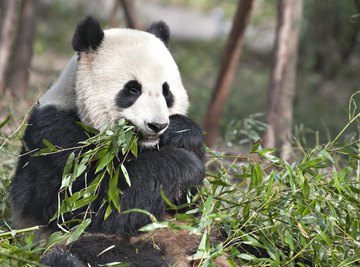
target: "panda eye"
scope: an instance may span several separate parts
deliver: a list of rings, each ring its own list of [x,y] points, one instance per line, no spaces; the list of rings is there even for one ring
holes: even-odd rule
[[[170,90],[169,86],[167,82],[164,82],[162,86],[163,91],[163,95],[165,99],[166,103],[169,108],[173,106],[174,102],[174,97],[171,91]]]
[[[125,84],[124,88],[126,89],[128,93],[132,95],[137,96],[141,94],[141,84],[138,82],[134,80],[132,80]]]
[[[164,83],[163,83],[162,87],[163,91],[163,95],[164,97],[168,97],[170,95],[170,91],[169,86],[167,82],[166,82]]]
[[[128,92],[131,94],[136,95],[140,94],[140,92],[139,88],[133,87],[129,88],[128,87]]]

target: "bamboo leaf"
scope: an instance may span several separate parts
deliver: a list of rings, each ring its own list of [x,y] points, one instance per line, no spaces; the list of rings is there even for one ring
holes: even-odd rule
[[[4,120],[0,122],[0,129],[2,129],[9,121],[11,117],[11,115],[8,115]]]
[[[128,185],[131,186],[131,183],[130,178],[125,166],[122,164],[120,165],[121,169],[121,170]]]
[[[76,227],[76,230],[71,233],[68,238],[66,244],[67,245],[77,240],[80,236],[86,229],[90,224],[91,223],[91,219],[89,218],[87,219],[86,219],[80,224]]]
[[[99,130],[96,129],[92,127],[81,122],[77,121],[78,122],[74,122],[88,133],[96,135],[100,133]]]
[[[49,148],[51,152],[58,151],[58,149],[50,142],[46,139],[42,139],[42,143],[47,147]]]

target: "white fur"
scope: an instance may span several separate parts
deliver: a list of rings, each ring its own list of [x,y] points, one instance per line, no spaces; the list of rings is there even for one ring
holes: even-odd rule
[[[76,85],[76,104],[82,121],[96,128],[100,129],[114,123],[121,118],[129,120],[142,132],[146,134],[155,134],[147,127],[147,123],[168,123],[170,114],[186,114],[188,107],[188,97],[182,83],[178,68],[170,53],[161,40],[149,33],[130,29],[111,29],[105,31],[105,37],[99,48],[93,53],[82,53],[78,65]],[[118,93],[129,80],[137,80],[142,86],[142,94],[133,105],[128,108],[122,109],[116,105],[115,99]],[[163,82],[167,82],[174,97],[174,107],[168,108],[162,93]]]

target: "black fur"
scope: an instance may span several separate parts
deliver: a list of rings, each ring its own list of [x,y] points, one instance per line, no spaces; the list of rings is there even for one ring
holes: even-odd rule
[[[170,118],[170,124],[167,130],[165,131],[160,140],[160,147],[175,146],[190,151],[196,154],[199,158],[203,159],[205,154],[203,142],[203,133],[200,127],[188,117],[181,115],[171,115]]]
[[[160,194],[161,187],[170,200],[177,203],[181,200],[184,192],[193,187],[201,184],[204,177],[203,151],[202,132],[196,124],[184,116],[176,115],[170,118],[169,130],[165,131],[160,144],[160,150],[144,150],[139,153],[138,158],[127,161],[125,165],[131,178],[132,186],[128,187],[125,179],[119,178],[119,188],[124,191],[121,200],[121,211],[136,208],[147,210],[160,219],[166,212],[167,206]],[[32,221],[37,224],[46,225],[55,212],[57,205],[57,192],[61,184],[62,171],[71,150],[62,152],[47,156],[33,157],[31,152],[21,157],[11,187],[10,193],[13,211],[21,218]],[[42,108],[36,107],[32,113],[23,139],[27,149],[23,148],[22,152],[33,151],[44,146],[41,140],[46,139],[56,146],[64,148],[73,147],[87,138],[83,130],[75,122],[80,120],[75,112],[62,111],[52,106]],[[105,179],[99,193],[99,198],[92,204],[90,212],[96,214],[87,230],[91,232],[97,232],[111,234],[118,234],[124,237],[135,235],[140,227],[150,223],[149,217],[145,214],[133,212],[125,214],[114,211],[105,222],[103,219],[105,210],[101,206],[101,200],[107,193],[109,180]],[[78,191],[85,186],[85,176],[80,176],[73,185],[73,192]],[[78,210],[64,217],[68,219],[79,216],[82,210]],[[90,169],[87,174],[87,184],[96,177]],[[52,223],[49,227],[56,230],[56,224]],[[178,132],[187,129],[191,131]]]
[[[171,108],[173,106],[174,102],[174,97],[171,91],[167,82],[164,82],[162,86],[163,90],[163,95],[166,101],[168,107]]]
[[[167,46],[168,46],[170,38],[170,32],[169,28],[165,22],[161,21],[157,22],[155,22],[151,24],[147,30],[147,32],[154,34],[157,37]]]
[[[67,251],[61,248],[57,248],[44,256],[40,262],[44,264],[50,264],[52,267],[84,267],[89,265],[92,266],[104,265],[114,262],[120,262],[125,264],[130,267],[134,266],[169,266],[170,263],[164,258],[163,252],[165,252],[165,248],[155,248],[153,244],[148,242],[144,242],[131,245],[125,242],[125,240],[117,236],[97,235],[87,235],[82,237],[78,240],[71,244]],[[54,261],[56,264],[52,265]]]
[[[72,45],[75,51],[80,52],[84,52],[90,50],[90,49],[95,50],[100,46],[104,37],[104,33],[101,28],[99,23],[93,16],[89,16],[79,22],[75,31],[72,41]]]
[[[89,235],[73,243],[70,249],[71,253],[78,255],[81,260],[88,262],[92,266],[98,266],[95,264],[103,264],[113,262],[121,262],[128,263],[128,266],[168,266],[168,264],[161,253],[162,250],[158,250],[154,248],[153,244],[147,242],[130,245],[124,242],[124,240],[115,236],[107,236],[103,235],[101,236]],[[114,245],[115,247],[98,256],[102,251]],[[138,254],[141,250],[141,256]]]
[[[29,219],[37,224],[46,225],[56,210],[57,192],[61,184],[61,180],[62,170],[71,151],[63,152],[41,157],[33,157],[32,154],[44,146],[41,140],[45,139],[53,144],[63,148],[75,147],[79,141],[87,138],[84,132],[74,123],[79,120],[78,116],[73,112],[58,111],[55,107],[47,107],[45,108],[35,108],[30,117],[28,122],[28,126],[23,137],[24,145],[21,152],[21,156],[17,166],[16,172],[12,182],[10,193],[13,208],[13,212],[16,212],[17,217]]]
[[[76,256],[70,253],[70,252],[59,247],[56,247],[56,248],[41,258],[40,263],[46,265],[53,267],[86,267],[89,265],[87,265],[83,262]]]
[[[135,102],[141,94],[141,84],[135,80],[131,80],[125,84],[123,89],[117,94],[116,100],[116,104],[121,108],[127,108],[134,104]]]

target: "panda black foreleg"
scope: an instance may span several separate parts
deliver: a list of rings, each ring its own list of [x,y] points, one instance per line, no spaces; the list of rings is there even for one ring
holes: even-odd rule
[[[175,202],[180,199],[187,189],[200,185],[205,175],[204,165],[202,161],[193,153],[180,148],[165,147],[158,151],[150,151],[140,154],[137,159],[129,162],[125,165],[131,179],[131,186],[123,191],[120,204],[122,211],[136,208],[146,210],[158,218],[164,215],[166,211],[166,204],[160,192],[162,190],[168,199]],[[148,215],[138,212],[131,212],[126,214],[115,211],[103,222],[103,215],[106,208],[102,208],[94,219],[91,228],[96,229],[101,229],[102,232],[111,233],[118,233],[124,235],[133,235],[137,233],[137,229],[151,222]]]
[[[13,215],[13,219],[17,227],[24,227],[36,224],[46,224],[56,211],[57,203],[57,193],[61,183],[61,178],[66,161],[69,155],[74,150],[68,149],[77,146],[79,141],[83,141],[87,138],[83,130],[74,121],[80,121],[75,111],[62,111],[53,106],[46,107],[35,107],[30,116],[26,130],[23,138],[24,144],[14,177],[11,184],[10,193]],[[49,155],[45,156],[32,156],[37,150],[46,147],[43,143],[44,138],[45,139],[59,148],[67,148],[67,150]]]
[[[183,148],[187,150],[195,153],[200,159],[204,159],[205,151],[205,147],[204,143],[203,132],[201,128],[192,120],[190,118],[183,115],[178,114],[170,116],[170,123],[167,129],[161,137],[160,142],[160,147],[170,146],[174,147]]]

